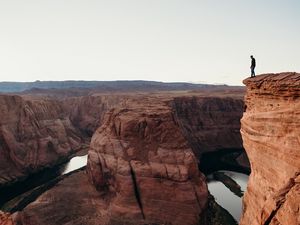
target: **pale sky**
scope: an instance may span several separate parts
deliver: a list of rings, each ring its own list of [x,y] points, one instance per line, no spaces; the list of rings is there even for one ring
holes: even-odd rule
[[[250,55],[253,54],[257,61],[256,73],[291,71],[300,71],[300,0],[294,0],[181,0],[0,0],[0,81],[70,80],[144,80],[167,81],[181,81],[201,83],[223,83],[237,85],[242,85],[241,81],[250,74]]]

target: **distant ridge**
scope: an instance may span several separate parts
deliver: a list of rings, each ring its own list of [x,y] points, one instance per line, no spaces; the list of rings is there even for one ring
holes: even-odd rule
[[[131,90],[140,91],[163,90],[195,90],[200,88],[219,87],[223,87],[228,85],[195,84],[191,83],[179,82],[172,82],[168,83],[153,81],[133,80],[135,81],[82,81],[69,80],[65,81],[46,81],[24,82],[0,82],[0,92],[6,93],[17,92],[22,92],[31,90],[42,89],[60,89],[79,88],[94,89],[108,91],[133,91]]]

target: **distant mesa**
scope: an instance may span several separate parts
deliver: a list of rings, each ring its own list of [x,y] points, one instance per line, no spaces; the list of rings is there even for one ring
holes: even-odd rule
[[[28,91],[34,89],[62,89],[79,88],[112,91],[116,90],[121,91],[153,91],[158,90],[162,91],[183,90],[196,90],[200,88],[219,88],[227,85],[196,84],[192,83],[178,82],[171,82],[167,83],[163,82],[151,81],[136,80],[130,81],[125,80],[123,81],[78,81],[74,80],[62,81],[43,81],[37,80],[34,82],[0,82],[0,92],[7,93]]]

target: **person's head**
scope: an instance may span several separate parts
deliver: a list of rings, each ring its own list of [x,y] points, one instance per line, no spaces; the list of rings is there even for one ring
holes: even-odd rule
[[[253,55],[252,55],[249,57],[253,58]]]

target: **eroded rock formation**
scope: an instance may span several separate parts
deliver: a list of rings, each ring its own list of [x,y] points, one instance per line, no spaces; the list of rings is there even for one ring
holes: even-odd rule
[[[81,135],[74,127],[58,102],[53,100],[31,99],[32,100],[25,99],[19,96],[0,95],[0,113],[1,117],[0,122],[0,185],[6,184],[32,173],[44,167],[48,167],[55,164],[61,159],[66,157],[80,148],[83,141]]]
[[[126,105],[126,101],[128,96],[124,95],[102,94],[95,94],[93,95],[66,99],[63,101],[64,105],[65,111],[68,112],[70,119],[75,126],[82,131],[82,133],[90,137],[92,136],[95,131],[101,124],[104,116],[106,112],[110,109],[119,105]]]
[[[251,173],[247,189],[243,201],[243,215],[240,222],[241,225],[266,225],[270,224],[277,225],[300,225],[300,219],[300,142],[300,74],[294,73],[283,73],[279,74],[268,74],[246,79],[244,83],[247,87],[247,93],[245,97],[246,110],[241,121],[242,123],[241,134],[242,132],[243,143],[251,163]]]
[[[0,113],[1,117],[0,124],[0,184],[7,184],[20,179],[45,167],[50,167],[65,159],[71,154],[88,144],[93,133],[101,124],[104,115],[109,109],[118,105],[126,104],[126,95],[111,95],[105,94],[99,95],[95,95],[62,99],[34,96],[0,95]]]
[[[89,152],[88,171],[90,179],[98,190],[109,199],[110,224],[146,224],[150,223],[159,224],[198,224],[207,201],[207,188],[204,177],[199,171],[196,159],[188,143],[184,137],[170,107],[165,103],[160,103],[158,99],[144,99],[142,105],[132,101],[130,107],[111,110],[108,114],[102,126],[97,130],[92,139]]]
[[[186,137],[189,141],[191,146],[200,159],[202,153],[224,149],[242,149],[242,142],[240,132],[240,123],[239,118],[242,118],[243,108],[243,100],[239,98],[232,98],[228,97],[224,98],[216,97],[207,97],[203,98],[195,97],[176,97],[173,106]]]
[[[73,126],[89,136],[99,126],[93,136],[89,152],[88,169],[89,184],[85,172],[76,173],[61,181],[54,187],[42,194],[21,211],[14,214],[16,224],[25,225],[42,224],[47,225],[58,224],[133,225],[149,224],[196,225],[200,223],[207,225],[205,212],[208,194],[205,179],[198,167],[198,160],[192,146],[196,141],[206,142],[198,146],[205,151],[213,151],[220,147],[224,148],[236,146],[240,140],[239,135],[235,130],[242,110],[242,103],[239,99],[219,97],[220,99],[194,94],[196,97],[189,97],[190,93],[177,94],[167,93],[160,93],[151,95],[145,94],[102,96],[89,96],[64,100],[62,108],[63,113]],[[228,143],[224,141],[233,136],[234,141]],[[192,140],[188,139],[189,134],[194,135]],[[229,110],[233,111],[234,116],[230,115]],[[206,129],[213,126],[209,133]],[[226,130],[226,123],[231,124]],[[220,139],[221,145],[216,144]],[[209,138],[216,138],[212,142]],[[217,137],[214,132],[218,133]]]

